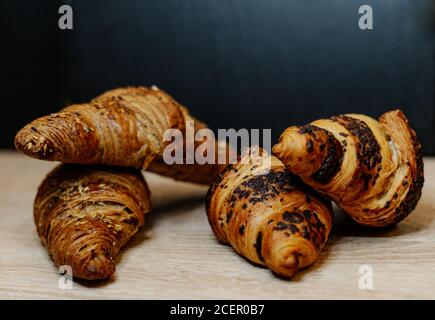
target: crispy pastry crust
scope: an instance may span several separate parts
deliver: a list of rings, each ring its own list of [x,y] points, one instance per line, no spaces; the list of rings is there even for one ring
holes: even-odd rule
[[[177,150],[184,150],[183,155],[183,164],[179,164],[175,163],[170,165],[165,164],[163,157],[159,156],[153,161],[150,164],[147,170],[155,173],[171,177],[177,180],[186,181],[202,184],[209,184],[214,181],[219,173],[224,170],[228,163],[234,162],[236,155],[234,150],[226,143],[219,143],[215,140],[207,139],[204,141],[194,141],[193,148],[196,152],[201,149],[204,150],[203,155],[207,157],[207,150],[211,150],[214,152],[211,157],[214,159],[212,163],[206,163],[202,164],[194,163],[189,163],[187,157],[189,153],[185,138],[182,145],[177,146]],[[188,114],[187,111],[183,111],[186,121],[192,121],[194,125],[192,132],[193,135],[202,129],[207,129],[207,125]],[[224,163],[219,163],[219,152],[225,152]]]
[[[205,124],[189,115],[188,110],[163,91],[155,87],[150,88],[142,87],[126,87],[108,91],[88,103],[72,105],[63,109],[59,112],[39,118],[27,125],[17,133],[15,140],[16,149],[27,155],[39,159],[60,161],[64,163],[118,165],[146,169],[181,180],[207,184],[214,180],[219,172],[224,167],[215,164],[167,165],[163,162],[163,151],[170,141],[164,141],[164,132],[169,129],[179,129],[184,135],[186,127],[186,121],[195,121],[195,130],[206,128]],[[195,142],[195,150],[201,143]]]
[[[34,218],[38,233],[56,266],[68,265],[72,267],[74,277],[91,280],[110,278],[115,270],[115,260],[119,251],[139,229],[144,223],[144,219],[150,210],[150,193],[146,183],[139,171],[130,168],[112,167],[98,167],[74,165],[58,165],[46,178],[39,187],[34,206]]]
[[[342,115],[315,121],[304,127],[288,127],[281,136],[279,143],[273,147],[273,152],[287,167],[290,171],[300,176],[305,183],[333,200],[360,224],[375,227],[382,227],[394,224],[402,220],[415,208],[420,197],[424,181],[422,150],[415,133],[404,114],[399,110],[393,110],[382,115],[378,121],[367,116],[356,114]],[[320,177],[316,174],[323,168],[326,173]],[[304,130],[307,126],[313,130]]]
[[[287,171],[285,167],[276,157],[267,155],[264,150],[260,150],[260,157],[256,157],[249,153],[245,154],[237,164],[229,165],[211,186],[208,192],[206,206],[207,213],[210,224],[216,237],[221,243],[231,245],[240,255],[257,264],[265,265],[276,274],[283,277],[292,277],[298,269],[311,265],[317,258],[328,238],[332,223],[332,211],[330,203],[322,198],[302,184],[298,178]]]

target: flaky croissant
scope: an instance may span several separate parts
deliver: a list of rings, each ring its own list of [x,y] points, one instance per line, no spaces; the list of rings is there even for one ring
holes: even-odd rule
[[[60,161],[64,163],[118,165],[146,169],[181,180],[208,184],[215,178],[224,165],[207,164],[202,165],[194,164],[167,166],[163,160],[163,151],[170,141],[165,141],[164,136],[167,129],[179,129],[184,135],[187,121],[194,121],[194,129],[198,130],[207,126],[190,116],[188,110],[163,91],[155,87],[150,88],[142,87],[128,87],[111,90],[101,95],[88,103],[72,105],[63,109],[59,112],[39,118],[27,125],[17,133],[15,140],[16,148],[27,155],[39,159]],[[201,142],[195,142],[195,149],[199,146]]]
[[[73,165],[58,165],[46,178],[39,187],[34,206],[34,218],[38,233],[56,266],[68,265],[72,268],[74,277],[91,280],[98,279],[105,279],[111,277],[115,270],[115,259],[119,251],[132,237],[144,223],[144,219],[150,210],[150,193],[146,183],[139,171],[133,169],[120,167],[100,167]]]
[[[276,274],[285,277],[292,277],[298,269],[309,266],[316,260],[330,233],[332,222],[332,211],[331,204],[303,185],[297,177],[291,174],[277,158],[269,155],[261,149],[256,153],[254,148],[245,153],[237,164],[229,165],[211,186],[208,192],[206,208],[209,221],[215,235],[220,242],[231,245],[238,253],[252,262],[266,266]]]
[[[420,197],[424,181],[422,153],[421,146],[405,115],[399,109],[382,114],[378,121],[367,116],[358,114],[341,115],[315,121],[305,126],[295,126],[287,128],[281,136],[278,144],[273,147],[273,152],[286,166],[291,172],[298,175],[308,185],[333,200],[358,223],[369,226],[380,227],[391,225],[404,219],[415,207]]]

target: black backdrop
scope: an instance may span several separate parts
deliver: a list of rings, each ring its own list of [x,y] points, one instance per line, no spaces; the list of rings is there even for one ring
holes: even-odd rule
[[[359,112],[376,116],[391,108],[400,107],[406,112],[424,145],[426,154],[435,154],[434,62],[435,58],[435,1],[429,0],[313,0],[309,1],[275,0],[96,0],[57,1],[53,0],[23,1],[2,0],[0,5],[1,67],[1,132],[0,147],[12,147],[14,134],[23,125],[38,116],[52,112],[69,103],[84,101],[110,88],[127,85],[158,85],[191,109],[192,114],[204,120],[213,128],[272,128],[275,140],[285,127],[338,113]],[[58,27],[58,9],[61,3],[71,4],[74,11],[74,30],[61,31]],[[374,15],[374,30],[358,29],[358,7],[364,4],[372,5]]]

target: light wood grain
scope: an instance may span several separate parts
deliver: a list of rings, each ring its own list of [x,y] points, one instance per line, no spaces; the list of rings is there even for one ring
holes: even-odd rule
[[[62,290],[58,288],[59,274],[49,258],[36,233],[33,221],[32,206],[37,187],[44,177],[55,164],[27,158],[14,152],[2,151],[0,155],[0,299],[22,298],[61,299],[143,298],[148,299],[222,299],[269,299],[348,298],[353,299],[376,298],[435,298],[435,159],[425,158],[425,173],[426,181],[422,198],[415,212],[396,227],[381,231],[370,231],[356,226],[338,212],[332,237],[317,263],[290,281],[281,280],[273,276],[269,270],[254,266],[233,252],[231,248],[216,242],[207,221],[204,206],[205,187],[177,182],[151,174],[145,174],[151,189],[154,209],[145,226],[122,253],[116,272],[116,277],[105,283],[91,283],[75,282],[72,290]],[[373,268],[374,290],[359,290],[359,269],[361,265],[369,265]]]

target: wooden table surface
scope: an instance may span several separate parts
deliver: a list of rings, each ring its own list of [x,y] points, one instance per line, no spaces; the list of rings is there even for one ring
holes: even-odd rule
[[[319,260],[310,268],[300,273],[291,281],[282,280],[273,276],[269,270],[254,266],[233,252],[231,248],[219,244],[215,239],[207,222],[204,206],[206,187],[178,182],[149,173],[145,175],[152,191],[153,211],[145,225],[122,252],[114,278],[105,283],[74,282],[72,289],[60,289],[58,285],[60,275],[49,258],[36,233],[33,221],[32,208],[34,197],[39,184],[55,163],[34,160],[10,151],[0,151],[0,299],[22,298],[27,299],[100,299],[104,298],[119,299],[301,299],[318,298],[322,299],[411,298],[435,298],[435,158],[425,158],[425,184],[422,198],[415,212],[396,227],[380,231],[372,231],[356,226],[337,211],[333,233]],[[360,268],[363,264],[371,267],[373,279],[373,289],[360,289]]]

